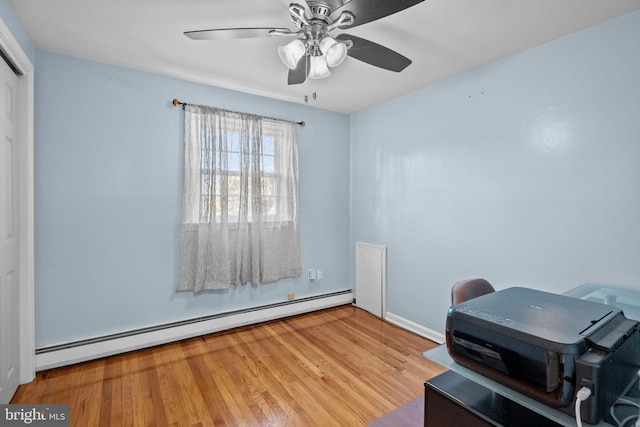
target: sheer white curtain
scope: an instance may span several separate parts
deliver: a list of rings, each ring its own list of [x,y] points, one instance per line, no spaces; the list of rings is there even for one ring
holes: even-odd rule
[[[178,291],[196,291],[227,288],[233,285],[251,283],[255,285],[301,275],[300,242],[298,219],[298,155],[295,123],[276,120],[204,106],[186,105],[184,133],[185,153],[183,199],[180,244],[180,265]]]

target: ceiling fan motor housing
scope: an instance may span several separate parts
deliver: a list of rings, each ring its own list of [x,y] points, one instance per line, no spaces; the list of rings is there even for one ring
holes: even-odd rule
[[[316,15],[328,17],[331,13],[350,1],[351,0],[323,0],[319,1],[315,0],[308,0],[307,3],[313,14],[315,19]]]
[[[311,11],[314,19],[318,19],[328,23],[330,22],[329,16],[333,10],[323,4],[315,4],[310,6]]]

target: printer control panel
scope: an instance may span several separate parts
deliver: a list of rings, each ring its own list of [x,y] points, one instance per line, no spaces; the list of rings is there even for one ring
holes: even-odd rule
[[[491,313],[467,306],[463,304],[453,307],[454,311],[491,322],[493,323],[513,326],[517,322],[510,318]]]

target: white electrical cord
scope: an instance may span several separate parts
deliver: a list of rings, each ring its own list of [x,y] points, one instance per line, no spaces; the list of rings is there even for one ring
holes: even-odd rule
[[[580,406],[581,402],[585,400],[591,396],[591,391],[588,387],[583,387],[576,393],[575,414],[576,422],[578,427],[582,427],[581,415],[580,410]]]

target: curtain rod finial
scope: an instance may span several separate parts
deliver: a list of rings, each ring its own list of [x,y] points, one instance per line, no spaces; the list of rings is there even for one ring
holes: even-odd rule
[[[172,102],[174,106],[175,107],[179,105],[180,103],[178,99],[176,98],[174,98]]]
[[[296,123],[301,126],[303,128],[304,128],[306,123],[303,121],[298,122]]]

